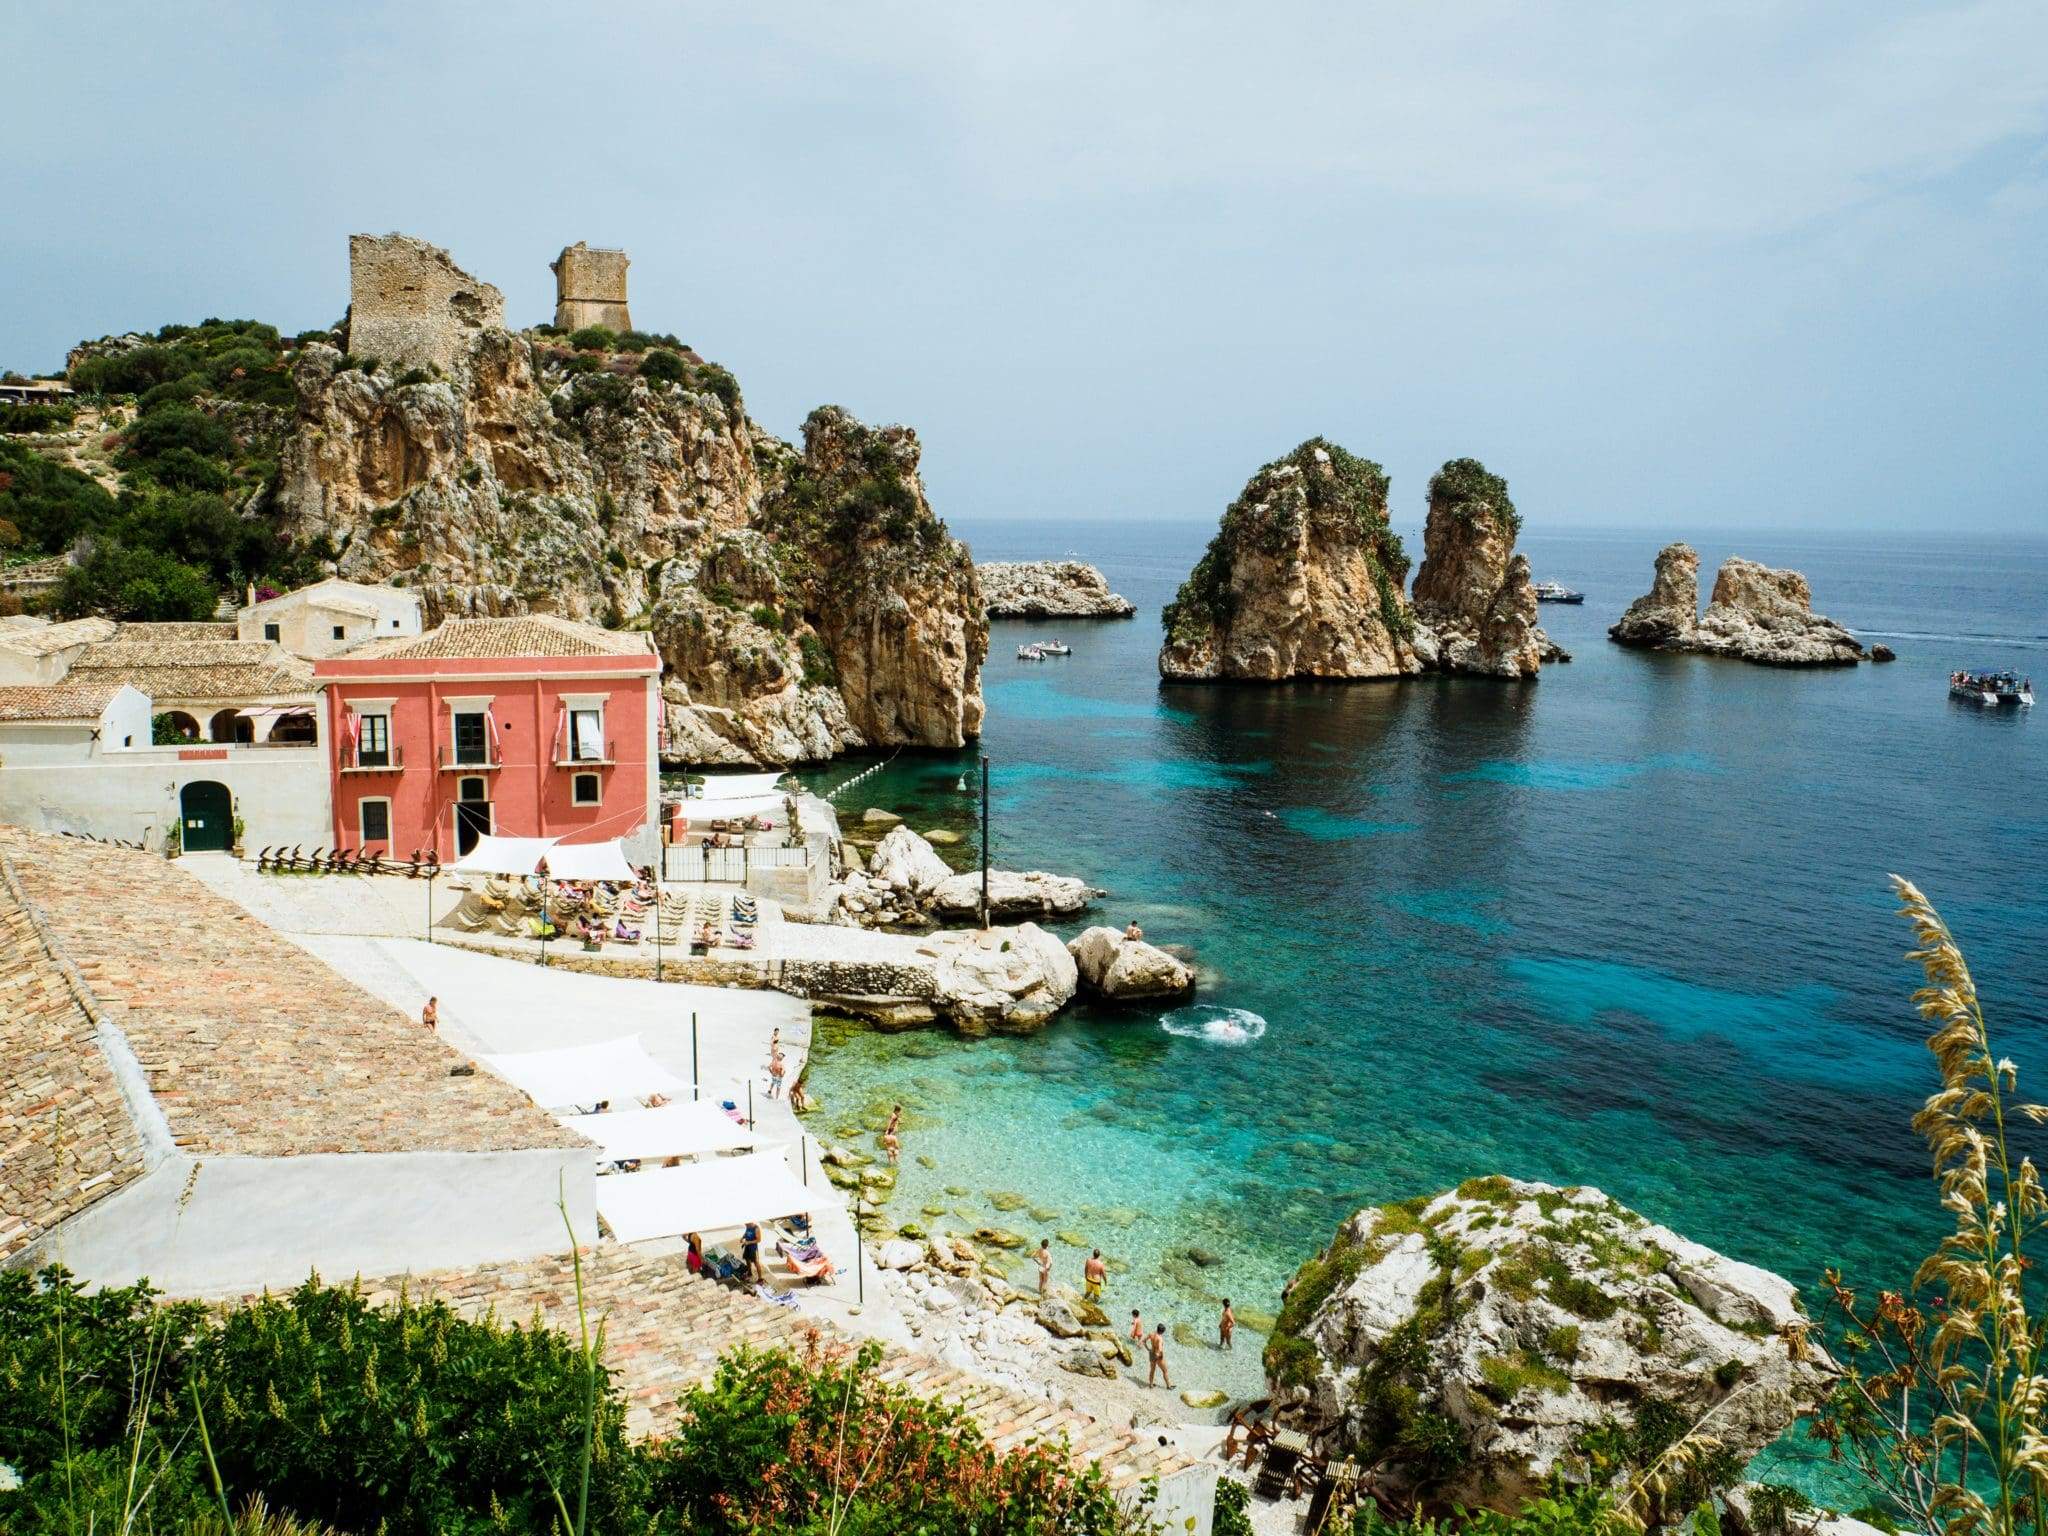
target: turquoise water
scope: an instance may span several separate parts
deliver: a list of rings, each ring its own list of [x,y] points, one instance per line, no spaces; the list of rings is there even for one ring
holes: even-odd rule
[[[1814,674],[1619,651],[1603,627],[1648,581],[1656,533],[1527,540],[1537,572],[1588,591],[1584,608],[1545,608],[1546,624],[1578,660],[1527,686],[1470,680],[1208,689],[1157,682],[1157,608],[1201,549],[1207,526],[964,526],[979,559],[1083,554],[1142,608],[1135,622],[994,625],[987,679],[995,861],[1078,874],[1111,891],[1098,917],[1192,949],[1204,975],[1199,1011],[1074,1012],[1028,1041],[858,1034],[829,1053],[813,1074],[830,1122],[872,1101],[901,1099],[914,1111],[895,1216],[1072,1235],[1118,1258],[1110,1301],[1206,1335],[1219,1297],[1270,1313],[1286,1275],[1353,1209],[1494,1172],[1599,1187],[1692,1237],[1811,1285],[1824,1264],[1897,1285],[1940,1230],[1921,1151],[1906,1122],[1931,1083],[1884,874],[1909,873],[1941,904],[1970,953],[2005,1053],[2048,1075],[2048,990],[2037,948],[2048,920],[2048,814],[2041,719],[1989,716],[1945,697],[1949,669],[1996,662],[2048,677],[2048,547],[1750,539],[1700,550],[1707,568],[1731,551],[1806,570],[1826,612],[1900,650],[1895,665]],[[899,758],[852,799],[973,833],[973,754]],[[1254,1389],[1257,1338],[1234,1357],[1183,1346],[1175,1379]],[[1020,640],[1056,631],[1076,647],[1073,658],[1031,666],[1011,660]],[[1021,1193],[1040,1210],[995,1211],[988,1191]],[[812,775],[829,786],[859,764]]]

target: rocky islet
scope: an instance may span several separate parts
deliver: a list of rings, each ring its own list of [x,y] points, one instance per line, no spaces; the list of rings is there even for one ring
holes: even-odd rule
[[[1609,631],[1609,639],[1623,646],[1728,657],[1764,665],[1791,667],[1852,666],[1865,659],[1892,659],[1889,647],[1869,653],[1845,627],[1812,611],[1810,586],[1803,575],[1734,556],[1720,566],[1705,614],[1698,607],[1698,555],[1689,544],[1674,542],[1658,552],[1651,591],[1634,601]]]

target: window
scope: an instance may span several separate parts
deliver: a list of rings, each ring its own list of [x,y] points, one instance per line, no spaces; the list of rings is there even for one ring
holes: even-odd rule
[[[383,798],[367,798],[359,801],[359,815],[362,846],[367,847],[372,844],[390,842],[390,800]]]
[[[341,640],[345,638],[345,626],[341,625],[336,625],[332,627],[332,638],[336,640]]]
[[[263,636],[265,640],[274,642],[280,640],[281,634],[280,625],[276,623],[264,623],[263,628]]]
[[[390,622],[391,628],[396,629],[400,628],[400,620],[397,618],[393,618]]]
[[[577,805],[597,805],[601,803],[601,781],[599,775],[594,773],[577,773],[573,779],[573,803]]]
[[[490,763],[487,716],[484,712],[458,712],[453,715],[454,731],[455,763],[468,765],[484,765]]]
[[[389,724],[389,715],[382,713],[367,713],[357,716],[359,732],[356,763],[360,767],[391,767]]]
[[[604,759],[603,712],[601,706],[596,708],[572,708],[569,717],[569,755],[572,761],[600,761]]]

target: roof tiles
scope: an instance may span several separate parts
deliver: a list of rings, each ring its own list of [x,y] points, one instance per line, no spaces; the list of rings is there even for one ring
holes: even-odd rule
[[[539,657],[564,658],[611,656],[647,657],[656,653],[652,638],[648,633],[612,631],[553,615],[534,614],[513,617],[449,618],[423,635],[373,640],[347,654],[350,662],[374,658],[409,659],[505,659]]]

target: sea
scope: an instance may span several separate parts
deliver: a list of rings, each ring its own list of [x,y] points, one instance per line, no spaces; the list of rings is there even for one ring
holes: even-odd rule
[[[1133,621],[994,622],[984,680],[988,722],[975,750],[840,762],[806,776],[821,791],[887,761],[837,800],[844,819],[875,805],[962,836],[954,857],[978,858],[981,756],[987,755],[992,862],[1077,875],[1108,891],[1091,916],[1190,952],[1202,978],[1196,1001],[1166,1010],[1076,1007],[1025,1039],[829,1029],[811,1075],[827,1129],[905,1105],[904,1165],[890,1220],[1050,1237],[1070,1280],[1091,1245],[1111,1256],[1110,1309],[1170,1324],[1177,1382],[1259,1395],[1258,1335],[1226,1355],[1212,1341],[1223,1297],[1254,1327],[1268,1326],[1286,1279],[1352,1211],[1494,1174],[1597,1188],[1680,1233],[1795,1280],[1819,1309],[1824,1269],[1866,1289],[1903,1286],[1944,1229],[1912,1113],[1935,1085],[1888,873],[1922,885],[1966,949],[1999,1051],[2048,1094],[2048,708],[1994,712],[1947,697],[1955,667],[2013,667],[2048,685],[2048,540],[1755,531],[1698,538],[1703,584],[1730,553],[1805,572],[1820,610],[1899,653],[1896,663],[1804,672],[1617,648],[1604,630],[1648,584],[1666,529],[1523,533],[1536,575],[1584,591],[1584,606],[1544,605],[1543,624],[1574,659],[1529,683],[1457,678],[1268,686],[1163,685],[1156,672],[1160,611],[1215,529],[1214,521],[1032,521],[956,523],[978,560],[1082,557],[1140,608]],[[1760,1473],[1835,1495],[1837,1482],[1796,1435],[1766,1453]],[[1074,654],[1039,664],[1014,659],[1021,642],[1058,635]]]

